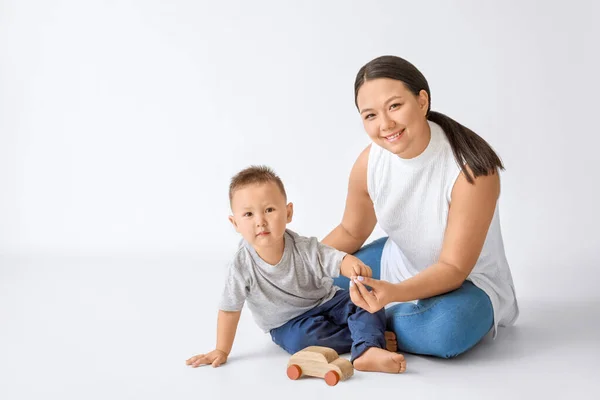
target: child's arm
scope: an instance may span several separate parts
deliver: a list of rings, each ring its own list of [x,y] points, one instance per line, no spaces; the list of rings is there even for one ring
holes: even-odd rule
[[[366,265],[359,259],[353,255],[347,254],[342,261],[340,269],[340,274],[349,278],[359,276],[372,277],[372,271],[370,267]]]
[[[227,311],[219,310],[217,325],[217,342],[216,349],[206,354],[200,354],[192,357],[186,360],[186,364],[195,367],[202,365],[210,364],[214,367],[217,367],[226,362],[232,348],[237,328],[241,313],[241,311]]]

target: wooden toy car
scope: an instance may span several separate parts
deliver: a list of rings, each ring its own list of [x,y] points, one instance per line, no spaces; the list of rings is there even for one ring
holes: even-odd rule
[[[330,348],[319,346],[309,346],[302,350],[297,352],[290,357],[287,369],[287,375],[290,379],[295,380],[299,379],[302,375],[324,378],[326,383],[330,386],[334,386],[341,380],[345,380],[351,377],[354,372],[353,366],[349,360],[340,357],[336,351]]]

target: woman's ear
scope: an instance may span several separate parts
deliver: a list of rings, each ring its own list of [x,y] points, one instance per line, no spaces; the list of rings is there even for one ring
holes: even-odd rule
[[[427,113],[429,109],[429,96],[426,91],[422,89],[419,93],[417,100],[419,105],[419,108],[423,111],[423,115],[427,115]]]

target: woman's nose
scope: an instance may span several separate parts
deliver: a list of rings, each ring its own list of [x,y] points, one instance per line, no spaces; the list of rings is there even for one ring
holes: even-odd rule
[[[383,114],[381,121],[381,130],[383,131],[387,131],[394,128],[396,124],[395,124],[394,120],[388,117],[387,115]]]

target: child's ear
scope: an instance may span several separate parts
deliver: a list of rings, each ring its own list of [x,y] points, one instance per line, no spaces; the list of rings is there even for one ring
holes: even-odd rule
[[[228,218],[230,222],[233,226],[235,230],[239,232],[238,229],[237,224],[234,217],[233,216],[229,216]]]
[[[286,207],[287,215],[287,223],[289,223],[292,221],[293,213],[293,203],[289,202]]]

